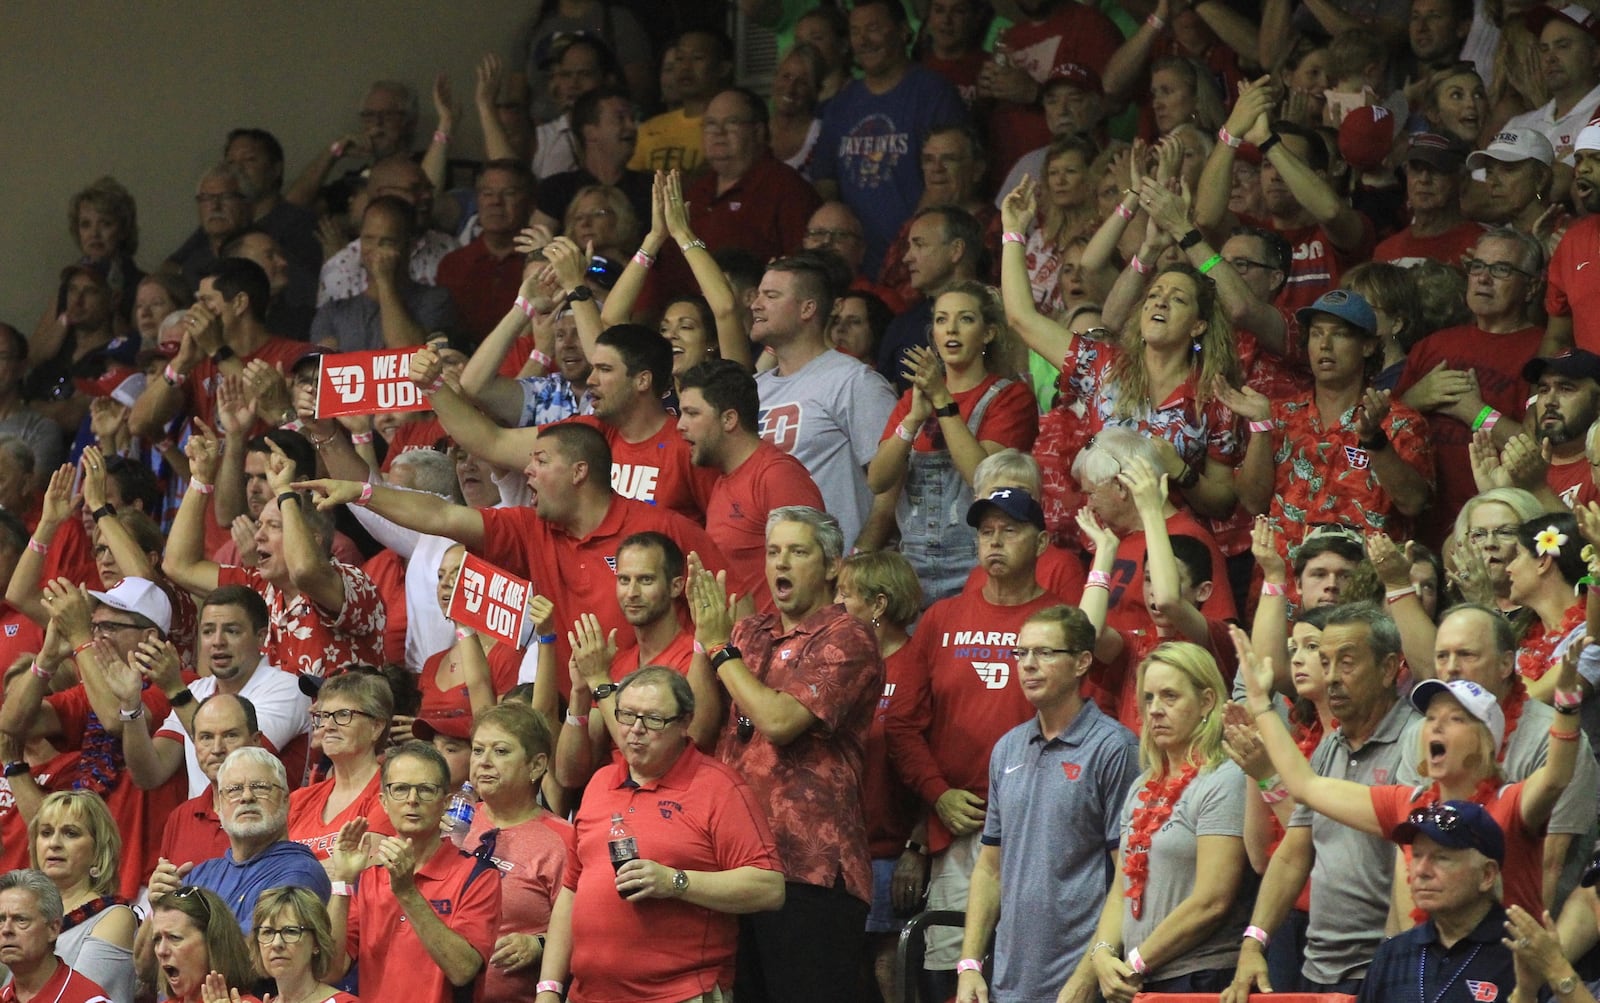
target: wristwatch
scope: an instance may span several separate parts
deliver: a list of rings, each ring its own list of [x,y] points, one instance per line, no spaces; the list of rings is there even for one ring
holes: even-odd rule
[[[114,506],[108,503],[96,509],[92,513],[92,519],[96,522],[103,518],[116,515],[116,510]]]
[[[211,359],[214,363],[219,365],[223,362],[236,357],[236,353],[228,344],[222,344],[215,352],[211,354]]]
[[[593,299],[593,290],[581,283],[578,287],[566,293],[566,299],[568,303],[584,302]]]
[[[593,696],[595,700],[602,700],[613,695],[620,687],[614,683],[606,683],[593,688]]]
[[[1578,976],[1574,973],[1551,984],[1551,988],[1556,995],[1560,997],[1566,997],[1572,994],[1579,983]]]
[[[680,896],[684,894],[688,888],[689,882],[688,877],[685,871],[680,869],[675,871],[672,878],[672,889],[674,894]]]
[[[176,709],[192,703],[196,699],[192,692],[185,686],[181,691],[168,697],[170,707]]]
[[[952,401],[945,405],[934,408],[933,414],[938,418],[955,417],[959,417],[959,406],[956,402]]]

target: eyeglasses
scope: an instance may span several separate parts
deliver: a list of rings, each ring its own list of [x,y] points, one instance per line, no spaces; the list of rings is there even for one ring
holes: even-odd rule
[[[312,726],[320,726],[330,720],[340,726],[347,726],[351,724],[354,716],[358,715],[374,720],[378,720],[377,716],[361,710],[347,708],[324,712],[311,712],[309,716]]]
[[[104,621],[91,621],[90,630],[92,636],[106,635],[123,630],[140,630],[145,628],[138,624],[118,621],[102,620]]]
[[[1242,273],[1247,271],[1251,268],[1259,268],[1265,270],[1273,270],[1276,266],[1246,258],[1239,258],[1228,259],[1228,263],[1237,271]]]
[[[384,785],[384,792],[392,799],[398,801],[409,801],[414,793],[418,801],[426,803],[436,801],[443,792],[443,787],[437,784],[427,783],[419,784],[401,783],[397,782]]]
[[[1518,539],[1518,531],[1516,527],[1507,526],[1493,529],[1473,529],[1468,534],[1468,539],[1471,543],[1480,545],[1488,542],[1491,538],[1498,543],[1515,543]]]
[[[1030,657],[1042,661],[1079,653],[1073,649],[1049,647],[1032,647],[1030,648],[1010,648],[1010,655],[1018,662]]]
[[[643,714],[618,708],[614,712],[615,719],[619,726],[625,729],[631,728],[636,722],[642,722],[647,730],[657,732],[663,731],[671,724],[681,719],[684,715],[663,716],[652,714]]]
[[[189,885],[180,888],[171,894],[170,898],[181,901],[193,899],[197,900],[203,915],[203,924],[208,928],[212,918],[211,907],[201,888],[197,886]]]
[[[1531,273],[1505,262],[1497,262],[1491,263],[1475,258],[1469,258],[1462,261],[1468,276],[1477,276],[1486,271],[1495,279],[1507,279],[1514,274],[1526,277],[1533,277]]]
[[[861,240],[861,235],[853,231],[842,229],[812,228],[805,231],[805,240],[827,243],[835,243],[850,240]]]
[[[276,938],[281,936],[285,944],[295,944],[299,942],[307,931],[305,927],[293,925],[281,927],[264,926],[256,928],[255,935],[259,944],[269,944]]]
[[[731,118],[723,120],[702,119],[701,127],[704,132],[712,134],[723,134],[731,131],[736,128],[754,124],[756,120],[745,118]]]
[[[231,784],[223,787],[223,794],[228,801],[236,803],[242,801],[247,788],[253,799],[264,800],[273,796],[275,791],[279,790],[280,786],[274,783],[259,781],[255,781],[248,784]]]
[[[573,222],[594,222],[602,220],[613,215],[613,210],[601,208],[573,214]]]

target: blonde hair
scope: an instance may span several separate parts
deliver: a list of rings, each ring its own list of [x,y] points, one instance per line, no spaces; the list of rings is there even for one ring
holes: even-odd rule
[[[897,627],[904,628],[915,620],[922,610],[922,588],[914,570],[904,556],[893,550],[880,550],[853,554],[843,561],[840,572],[841,584],[848,577],[849,583],[866,598],[873,599],[881,595],[886,601],[884,617]]]
[[[1213,398],[1216,378],[1221,377],[1231,386],[1240,386],[1241,372],[1233,337],[1233,329],[1211,279],[1189,264],[1173,264],[1162,268],[1155,278],[1175,273],[1188,277],[1194,285],[1197,314],[1206,321],[1206,329],[1200,338],[1190,366],[1194,380],[1197,404],[1203,407]],[[1145,344],[1141,329],[1142,310],[1135,308],[1125,324],[1121,338],[1124,352],[1109,366],[1107,380],[1118,385],[1113,412],[1117,418],[1131,418],[1154,407],[1144,355]]]
[[[984,347],[983,360],[986,371],[992,374],[1009,376],[1024,371],[1026,364],[1026,350],[1022,343],[1006,322],[1002,301],[995,288],[977,280],[965,279],[953,282],[941,290],[934,299],[934,303],[945,296],[955,294],[970,297],[977,303],[985,329],[993,331],[993,337]]]
[[[1189,759],[1206,772],[1213,769],[1227,757],[1222,747],[1223,723],[1222,707],[1227,703],[1229,694],[1215,660],[1206,650],[1191,642],[1165,642],[1154,649],[1138,666],[1136,684],[1143,719],[1143,687],[1147,671],[1153,664],[1162,664],[1173,668],[1188,681],[1198,697],[1210,692],[1213,696],[1213,704],[1190,738]],[[1148,728],[1143,728],[1140,737],[1140,765],[1147,773],[1164,769],[1164,757],[1155,747],[1153,738]]]
[[[58,825],[63,819],[80,823],[87,829],[94,843],[94,857],[89,870],[90,887],[98,896],[112,894],[118,888],[122,838],[108,807],[99,795],[90,791],[60,791],[47,795],[27,827],[30,864],[37,870],[40,866],[37,848],[38,834],[41,821],[48,816],[55,816]]]

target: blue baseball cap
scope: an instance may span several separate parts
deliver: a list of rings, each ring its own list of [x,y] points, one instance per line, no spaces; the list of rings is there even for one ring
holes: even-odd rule
[[[1323,294],[1310,306],[1296,311],[1296,318],[1302,330],[1308,330],[1316,313],[1325,313],[1358,327],[1370,337],[1377,336],[1377,318],[1370,304],[1361,294],[1346,289],[1334,289]]]
[[[992,506],[1014,520],[1028,523],[1041,530],[1046,529],[1043,511],[1039,503],[1025,490],[1013,487],[997,489],[986,497],[976,500],[969,508],[965,519],[969,526],[977,527],[987,509]]]
[[[1407,820],[1396,827],[1392,837],[1396,843],[1409,844],[1419,835],[1425,835],[1441,846],[1459,849],[1474,849],[1498,863],[1503,863],[1505,854],[1504,834],[1501,828],[1485,808],[1471,801],[1452,800],[1424,806],[1412,811]]]

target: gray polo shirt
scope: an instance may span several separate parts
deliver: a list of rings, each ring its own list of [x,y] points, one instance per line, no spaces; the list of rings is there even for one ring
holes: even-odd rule
[[[313,319],[309,337],[311,342],[317,344],[333,341],[338,352],[366,351],[385,348],[379,306],[376,300],[363,294],[330,301],[318,309]],[[401,298],[409,315],[426,334],[453,334],[458,326],[457,315],[448,291],[440,287],[408,283],[402,288]]]
[[[1573,778],[1556,803],[1546,832],[1575,836],[1564,861],[1557,889],[1557,902],[1549,903],[1552,913],[1557,913],[1559,905],[1575,887],[1595,841],[1597,807],[1600,807],[1600,770],[1588,738],[1580,733],[1580,745]],[[1519,720],[1508,741],[1502,772],[1506,782],[1523,781],[1546,762],[1549,746],[1549,730],[1555,718],[1555,710],[1548,705],[1530,697],[1525,701]]]
[[[1296,808],[1289,825],[1311,827],[1314,860],[1311,876],[1311,906],[1303,975],[1309,980],[1326,984],[1364,977],[1366,968],[1383,936],[1391,901],[1395,844],[1322,816],[1302,805]],[[1405,699],[1396,702],[1361,749],[1352,751],[1341,728],[1324,737],[1313,753],[1309,764],[1317,775],[1374,786],[1413,783],[1420,754],[1419,735],[1423,719]]]
[[[1226,760],[1216,768],[1199,773],[1182,792],[1168,820],[1152,839],[1141,919],[1133,919],[1130,901],[1123,902],[1122,941],[1126,947],[1136,947],[1193,892],[1197,870],[1198,837],[1207,836],[1243,837],[1246,793],[1244,773],[1235,763]],[[1240,948],[1239,931],[1249,924],[1253,896],[1240,889],[1226,914],[1201,943],[1147,975],[1147,983],[1203,971],[1236,967]],[[1121,812],[1121,848],[1125,859],[1133,812],[1139,807],[1138,794],[1150,775],[1141,775],[1129,792]]]
[[[1120,835],[1119,810],[1138,771],[1138,741],[1127,728],[1101,712],[1092,701],[1088,702],[1061,736],[1046,742],[1036,717],[1003,734],[991,754],[988,809],[981,842],[1001,848],[1001,908],[997,929],[991,999],[1008,1003],[1053,1003],[1091,941],[1109,886],[1111,853]]]

